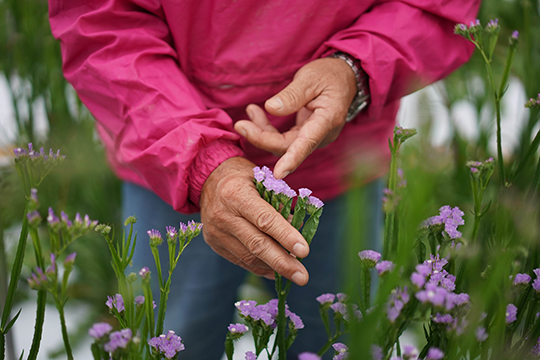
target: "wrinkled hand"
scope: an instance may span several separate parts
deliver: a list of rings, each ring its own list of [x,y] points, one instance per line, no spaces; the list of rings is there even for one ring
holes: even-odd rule
[[[274,176],[279,179],[285,177],[299,166],[309,154],[319,147],[327,145],[336,139],[344,125],[348,109],[357,92],[357,87],[354,72],[344,60],[336,58],[323,58],[304,65],[296,74],[292,82],[284,89],[265,103],[265,108],[271,115],[284,116],[296,113],[296,125],[284,133],[280,133],[276,128],[271,125],[262,109],[254,104],[249,105],[246,110],[251,121],[245,120],[238,121],[235,125],[235,129],[253,145],[281,157],[274,168]]]
[[[309,247],[300,233],[269,204],[260,197],[253,182],[253,169],[255,165],[246,159],[239,157],[235,157],[225,161],[213,171],[204,184],[200,198],[201,220],[204,224],[203,231],[204,239],[213,250],[226,259],[258,275],[273,278],[274,270],[299,285],[305,285],[308,281],[308,273],[304,266],[294,257],[287,253],[286,249],[302,258],[308,255]]]

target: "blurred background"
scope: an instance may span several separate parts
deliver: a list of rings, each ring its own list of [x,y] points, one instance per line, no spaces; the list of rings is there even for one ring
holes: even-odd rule
[[[0,305],[3,306],[7,286],[5,281],[7,271],[11,266],[24,210],[24,197],[13,164],[13,148],[32,142],[35,146],[56,149],[68,155],[65,162],[48,176],[40,188],[41,212],[50,207],[72,214],[77,212],[120,228],[123,221],[120,217],[120,184],[107,166],[103,148],[95,131],[93,119],[62,75],[59,43],[50,34],[46,0],[0,0],[0,254],[5,253],[0,262]],[[471,192],[469,184],[469,169],[464,165],[467,160],[482,160],[496,155],[493,99],[485,79],[485,65],[477,52],[471,60],[448,78],[404,99],[398,120],[403,127],[417,127],[419,134],[403,148],[401,167],[407,176],[409,168],[417,181],[429,180],[421,188],[412,186],[422,205],[417,207],[419,220],[436,214],[442,204],[451,204],[467,210],[471,208]],[[484,0],[479,16],[482,24],[498,17],[501,33],[493,61],[496,76],[501,76],[508,45],[507,38],[515,28],[520,32],[518,49],[511,75],[510,86],[503,102],[503,147],[508,168],[523,156],[538,130],[539,110],[529,110],[522,107],[526,100],[540,93],[540,0]],[[92,323],[109,317],[104,302],[107,295],[117,291],[105,241],[98,235],[91,234],[75,242],[71,251],[77,251],[77,270],[71,289],[68,313],[69,327],[74,343],[82,342],[83,354],[89,354],[87,330]],[[14,309],[24,306],[21,320],[15,325],[14,340],[16,354],[29,346],[34,316],[33,299],[35,295],[22,280]],[[56,333],[58,338],[45,338],[41,359],[63,357],[57,315],[54,311],[48,311],[46,335]],[[538,160],[537,155],[514,181],[512,189],[518,195],[526,191]],[[535,237],[539,234],[530,225],[516,219],[511,222],[512,230],[525,237]],[[21,279],[25,280],[33,266],[33,256],[27,256]],[[519,207],[525,206],[517,196],[507,202]],[[249,298],[263,295],[249,294]]]

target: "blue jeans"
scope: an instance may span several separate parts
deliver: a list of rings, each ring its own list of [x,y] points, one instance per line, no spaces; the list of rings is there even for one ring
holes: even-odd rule
[[[232,322],[235,311],[234,304],[237,300],[237,291],[247,275],[245,270],[229,262],[215,253],[200,236],[193,240],[183,253],[173,276],[163,331],[174,330],[183,340],[186,349],[179,356],[184,360],[219,360],[224,352],[224,343],[228,325]],[[341,261],[344,249],[345,215],[346,196],[342,196],[325,203],[324,210],[317,233],[312,243],[310,255],[303,262],[310,274],[310,282],[304,287],[292,286],[287,302],[291,311],[299,315],[305,324],[305,328],[299,331],[297,339],[289,351],[288,358],[297,360],[297,354],[306,351],[317,352],[326,343],[327,339],[319,314],[319,305],[315,298],[321,294],[339,292],[340,288],[338,281]],[[155,299],[158,299],[157,273],[150,250],[146,230],[157,229],[164,235],[166,226],[178,227],[179,222],[187,223],[188,220],[200,221],[200,214],[183,215],[175,211],[155,194],[141,187],[128,183],[123,183],[123,217],[134,215],[139,219],[134,226],[138,236],[132,271],[137,272],[144,266],[150,267]],[[367,185],[368,203],[372,206],[370,211],[365,213],[368,237],[376,242],[381,232],[382,215],[380,209],[381,180]],[[167,245],[163,244],[159,249],[165,274],[168,267]],[[264,279],[273,294],[274,282]],[[331,358],[331,350],[325,358]]]

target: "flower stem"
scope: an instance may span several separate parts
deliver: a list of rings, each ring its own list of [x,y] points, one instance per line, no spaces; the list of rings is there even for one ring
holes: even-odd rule
[[[393,209],[387,213],[385,218],[384,231],[383,256],[384,259],[389,259],[393,246],[393,237],[395,217],[395,209]],[[389,176],[389,183],[388,187],[391,193],[395,193],[396,186],[397,180],[397,155],[399,144],[399,142],[395,141],[391,153],[391,160]]]
[[[26,242],[28,235],[28,220],[26,214],[28,210],[28,205],[27,203],[24,213],[22,226],[15,258],[12,268],[10,281],[2,315],[0,326],[0,330],[3,344],[5,341],[6,332],[4,330],[9,320],[9,319],[13,305],[14,298],[18,283],[22,268],[26,246]]]
[[[36,317],[34,333],[31,348],[29,352],[28,360],[36,360],[39,350],[42,337],[43,328],[45,312],[46,300],[47,294],[46,290],[38,290],[37,304]]]
[[[65,318],[63,305],[60,301],[56,301],[56,305],[60,318],[62,335],[67,356],[68,360],[73,360],[72,350],[69,341],[67,329],[65,321]]]
[[[278,346],[278,360],[286,360],[286,355],[285,330],[286,321],[285,312],[285,302],[287,293],[284,289],[282,284],[283,280],[282,276],[275,272],[276,284],[276,290],[278,297],[278,328],[277,332],[276,339]]]

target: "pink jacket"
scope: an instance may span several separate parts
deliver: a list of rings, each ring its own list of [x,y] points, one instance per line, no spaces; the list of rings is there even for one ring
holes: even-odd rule
[[[52,32],[61,42],[65,76],[98,121],[97,126],[107,150],[110,163],[119,177],[151,189],[180,212],[197,212],[201,189],[208,175],[223,161],[233,156],[245,156],[258,165],[273,166],[278,158],[250,145],[233,130],[233,122],[246,118],[245,107],[250,103],[261,104],[288,84],[298,68],[337,49],[359,58],[370,79],[371,103],[367,111],[345,126],[339,138],[327,147],[315,151],[286,181],[294,188],[307,187],[324,200],[333,197],[347,189],[350,176],[361,163],[367,177],[381,175],[385,170],[388,157],[387,142],[393,127],[400,97],[445,76],[467,60],[472,52],[472,45],[453,33],[455,23],[473,21],[480,0],[331,0],[49,0],[49,13]],[[283,132],[294,124],[294,116],[270,119]]]

